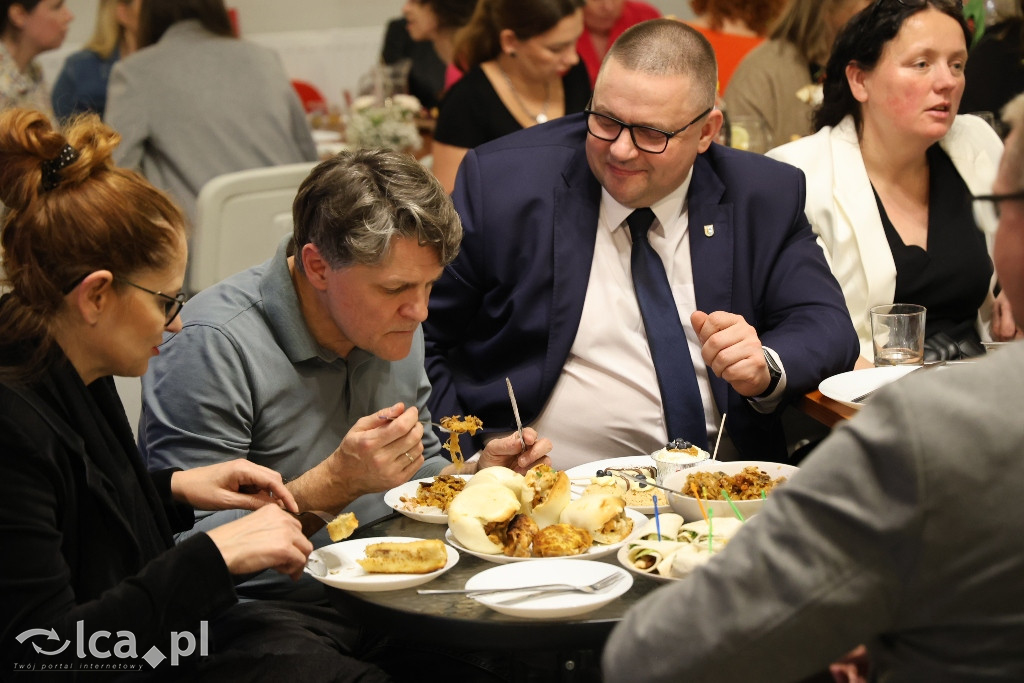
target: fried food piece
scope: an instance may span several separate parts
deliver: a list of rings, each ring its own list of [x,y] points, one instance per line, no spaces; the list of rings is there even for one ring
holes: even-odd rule
[[[399,501],[410,504],[413,509],[419,506],[434,507],[446,513],[453,498],[465,488],[466,480],[460,477],[452,475],[437,475],[432,481],[420,483],[415,497],[402,496]]]
[[[544,464],[533,466],[525,475],[521,495],[524,512],[531,515],[541,529],[557,522],[570,497],[570,483],[567,474]]]
[[[359,524],[358,520],[352,512],[340,514],[333,520],[327,524],[328,533],[332,541],[336,542],[341,541],[347,538],[355,531]]]
[[[443,542],[436,539],[408,542],[384,542],[368,545],[365,550],[365,559],[356,560],[368,573],[406,574],[423,574],[442,569],[447,564],[447,551]]]
[[[526,514],[517,514],[509,525],[507,531],[506,542],[504,548],[504,555],[511,557],[530,557],[533,539],[539,530],[536,522]]]
[[[560,521],[586,529],[597,543],[606,544],[616,543],[626,538],[633,531],[633,521],[625,513],[625,503],[622,497],[614,495],[589,494],[570,502],[563,510]]]
[[[460,415],[441,418],[440,425],[444,428],[449,430],[450,434],[443,448],[449,451],[453,463],[456,467],[456,471],[460,471],[464,461],[458,437],[465,432],[475,436],[476,431],[482,427],[482,422],[477,416],[467,415],[463,420]]]
[[[592,544],[592,536],[587,530],[563,523],[546,526],[533,536],[533,557],[559,557],[582,554],[588,551]]]

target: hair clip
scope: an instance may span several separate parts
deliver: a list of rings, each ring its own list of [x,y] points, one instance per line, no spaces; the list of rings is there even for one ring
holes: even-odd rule
[[[60,153],[56,158],[43,161],[41,165],[42,175],[42,179],[41,184],[43,192],[49,191],[55,188],[61,183],[62,179],[60,172],[61,170],[79,158],[79,152],[69,144],[65,144]]]

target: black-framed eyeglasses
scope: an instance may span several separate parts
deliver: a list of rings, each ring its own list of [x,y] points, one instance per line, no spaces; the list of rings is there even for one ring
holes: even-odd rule
[[[587,123],[588,133],[601,140],[608,142],[613,142],[618,139],[623,129],[628,129],[634,146],[641,151],[653,154],[661,154],[666,150],[670,139],[683,132],[713,111],[713,107],[709,107],[687,124],[675,131],[667,131],[649,126],[634,124],[629,124],[611,116],[595,112],[588,107],[584,112],[587,116]]]
[[[979,195],[973,197],[974,202],[984,201],[993,203],[997,218],[1000,214],[999,204],[1004,201],[1024,200],[1024,190],[1019,190],[1014,192],[1001,194]]]
[[[158,297],[161,299],[166,319],[165,326],[169,326],[180,312],[186,300],[186,293],[180,293],[173,297],[162,292],[152,290],[127,280],[122,277],[115,276],[115,280],[123,283],[140,290]]]

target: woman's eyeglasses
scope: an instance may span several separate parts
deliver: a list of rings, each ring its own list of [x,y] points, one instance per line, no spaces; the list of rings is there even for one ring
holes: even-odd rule
[[[158,291],[151,290],[120,277],[115,277],[116,280],[135,288],[160,298],[163,308],[165,316],[165,326],[169,326],[180,312],[186,300],[186,294],[180,293],[174,297]]]

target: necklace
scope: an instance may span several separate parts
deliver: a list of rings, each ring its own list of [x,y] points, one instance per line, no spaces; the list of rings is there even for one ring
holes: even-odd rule
[[[518,92],[509,76],[497,61],[495,63],[503,78],[519,106],[527,116],[534,119],[539,125],[548,121],[547,111],[550,100],[550,83],[545,82],[545,99],[540,113],[534,115],[526,105],[524,101]]]

